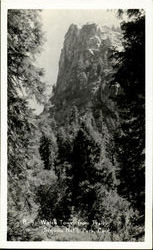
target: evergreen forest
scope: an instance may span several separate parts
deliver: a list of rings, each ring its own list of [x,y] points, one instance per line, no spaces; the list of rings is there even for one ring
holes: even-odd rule
[[[7,177],[8,185],[7,208],[7,241],[144,241],[145,203],[145,15],[143,10],[132,9],[126,10],[119,10],[115,13],[121,21],[120,27],[104,28],[102,33],[96,24],[86,24],[79,30],[73,23],[67,32],[59,61],[59,70],[57,80],[52,89],[52,94],[49,101],[46,97],[47,85],[44,79],[45,69],[37,67],[36,60],[45,45],[45,35],[43,31],[41,20],[41,10],[35,10],[9,9],[8,14],[8,32],[7,36],[8,50],[7,58],[8,64],[7,94],[8,98],[8,129],[7,134],[8,156]],[[38,116],[29,103],[33,99],[45,109]],[[115,45],[119,39],[122,49],[118,50]],[[101,38],[108,35],[108,38]]]

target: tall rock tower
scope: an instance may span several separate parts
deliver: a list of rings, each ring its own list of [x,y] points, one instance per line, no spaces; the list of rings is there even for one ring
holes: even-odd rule
[[[76,106],[81,114],[87,109],[94,108],[101,100],[107,107],[108,97],[110,95],[109,82],[111,78],[111,74],[113,73],[112,64],[112,59],[110,59],[113,47],[120,47],[120,40],[121,34],[116,30],[109,28],[105,26],[100,27],[95,24],[87,24],[79,28],[76,24],[71,24],[65,36],[64,44],[61,53],[59,63],[59,69],[56,86],[54,88],[54,92],[51,101],[54,106],[55,115],[57,120],[62,120],[68,112],[72,106]]]

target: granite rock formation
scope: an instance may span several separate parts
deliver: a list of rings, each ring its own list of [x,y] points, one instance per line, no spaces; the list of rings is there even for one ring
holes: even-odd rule
[[[54,87],[53,95],[51,101],[54,106],[55,116],[57,120],[64,119],[64,115],[66,115],[70,107],[75,106],[83,113],[85,109],[94,108],[100,102],[104,104],[103,106],[104,112],[108,109],[113,109],[113,104],[109,97],[118,93],[118,85],[110,86],[109,84],[113,70],[112,66],[113,62],[113,58],[111,58],[112,51],[114,47],[120,49],[121,47],[120,41],[121,35],[119,31],[109,28],[105,26],[101,27],[95,24],[87,24],[80,28],[76,25],[72,24],[65,36],[64,44],[61,53],[59,63],[59,70],[56,84]]]

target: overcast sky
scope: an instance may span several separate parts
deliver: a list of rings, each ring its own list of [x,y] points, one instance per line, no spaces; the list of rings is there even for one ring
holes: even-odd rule
[[[42,53],[38,56],[38,65],[43,68],[44,68],[45,72],[45,80],[48,84],[52,85],[52,84],[56,83],[57,76],[58,72],[58,66],[60,54],[62,47],[63,47],[64,37],[69,27],[72,23],[76,24],[81,25],[88,23],[96,23],[100,25],[115,26],[119,26],[119,20],[116,16],[114,11],[100,10],[95,10],[91,9],[87,10],[60,10],[46,9],[48,10],[43,10],[41,14],[42,18],[43,28],[46,34],[46,41],[44,45]],[[49,88],[48,95],[51,92],[51,88]],[[38,109],[38,113],[40,112]]]

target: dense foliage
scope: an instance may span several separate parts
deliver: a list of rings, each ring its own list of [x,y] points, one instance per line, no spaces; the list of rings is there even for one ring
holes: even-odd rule
[[[144,234],[144,227],[143,223],[144,215],[144,110],[144,22],[143,11],[126,11],[131,20],[121,24],[123,35],[123,51],[114,53],[116,65],[113,70],[110,59],[106,71],[112,72],[110,77],[107,72],[103,73],[101,67],[97,67],[98,71],[98,77],[102,75],[102,83],[96,92],[93,107],[81,108],[84,103],[79,105],[71,105],[72,96],[69,96],[70,105],[62,116],[55,114],[57,111],[49,103],[45,104],[44,110],[38,117],[34,114],[28,103],[32,97],[40,103],[44,103],[45,97],[45,84],[42,80],[43,70],[36,68],[34,61],[36,54],[40,52],[43,42],[43,36],[39,14],[40,10],[8,10],[8,17],[8,240],[64,240],[129,241],[143,240]],[[116,72],[113,76],[113,81],[120,84],[122,91],[108,100],[109,92],[104,89],[107,74],[109,80],[112,79],[112,73]],[[84,95],[88,98],[87,93],[83,89]],[[114,112],[116,108],[116,101],[118,110]],[[94,74],[90,77],[96,78]]]
[[[20,227],[22,223],[22,219],[32,215],[34,218],[36,215],[37,206],[33,201],[34,194],[31,191],[31,187],[28,178],[28,169],[32,168],[38,162],[34,160],[34,154],[37,159],[37,149],[34,145],[38,143],[35,137],[36,122],[32,111],[28,106],[28,101],[31,97],[36,98],[36,101],[43,102],[43,93],[45,89],[45,85],[41,79],[43,74],[42,70],[35,67],[34,60],[35,55],[40,52],[40,48],[42,45],[42,34],[39,16],[39,11],[27,10],[9,10],[8,13],[8,240],[13,239],[20,238],[21,232]]]
[[[145,190],[145,153],[145,19],[144,12],[139,10],[129,10],[125,13],[129,16],[129,21],[121,23],[121,27],[123,34],[123,51],[115,54],[118,62],[117,69],[117,73],[115,74],[114,81],[118,82],[122,89],[122,94],[118,96],[117,101],[118,108],[121,121],[121,126],[116,136],[116,141],[118,160],[120,168],[119,178],[121,182],[118,188],[119,193],[124,197],[126,197],[140,212],[144,217],[144,206],[145,198],[144,194]]]

